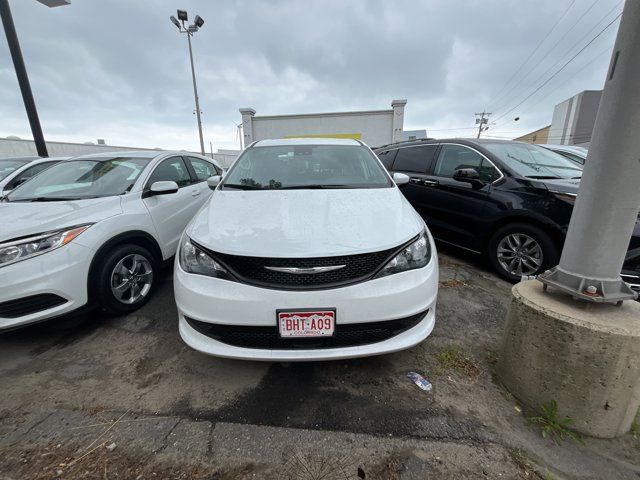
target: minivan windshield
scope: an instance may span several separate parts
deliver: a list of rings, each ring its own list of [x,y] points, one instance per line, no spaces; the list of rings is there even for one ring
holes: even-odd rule
[[[538,146],[529,144],[514,142],[483,143],[484,147],[495,155],[510,168],[518,174],[528,178],[539,179],[580,178],[582,175],[582,166],[559,154]]]
[[[28,201],[52,201],[75,200],[119,195],[129,191],[150,159],[146,158],[135,158],[120,157],[104,159],[79,159],[59,163],[46,170],[46,174],[36,176],[18,187],[6,196],[6,200],[11,202]]]
[[[232,167],[224,179],[222,189],[263,190],[306,189],[371,188],[383,188],[392,186],[392,182],[377,159],[367,148],[357,145],[301,145],[292,144],[279,146],[258,146],[247,149]]]
[[[0,180],[2,180],[15,171],[19,168],[25,165],[31,161],[31,160],[2,159],[0,160]]]

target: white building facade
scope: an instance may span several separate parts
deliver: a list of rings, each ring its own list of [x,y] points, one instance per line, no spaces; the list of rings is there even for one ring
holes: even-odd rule
[[[351,138],[360,140],[372,147],[378,146],[403,140],[404,111],[407,100],[392,100],[391,109],[385,110],[288,115],[268,116],[256,116],[256,111],[251,108],[241,108],[244,146],[248,145],[255,141],[267,139],[304,137],[315,138]]]

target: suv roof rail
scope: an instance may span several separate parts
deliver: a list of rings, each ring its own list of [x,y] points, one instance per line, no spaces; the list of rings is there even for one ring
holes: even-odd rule
[[[395,142],[375,147],[374,148],[375,150],[396,146],[401,146],[404,144],[420,142],[423,142],[436,140],[435,138],[431,138],[427,137],[428,138],[423,138],[411,140],[404,140],[399,142]]]

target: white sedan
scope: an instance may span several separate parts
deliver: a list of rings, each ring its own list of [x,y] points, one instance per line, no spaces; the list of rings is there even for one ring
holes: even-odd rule
[[[46,158],[34,157],[16,157],[12,158],[4,158],[0,159],[0,197],[5,195],[21,184],[50,167],[63,160],[70,157],[50,157]]]
[[[184,233],[175,265],[174,288],[182,340],[198,351],[217,356],[257,360],[295,361],[349,358],[388,353],[408,348],[424,340],[434,328],[438,285],[438,264],[434,242],[424,222],[397,188],[410,180],[405,174],[390,176],[370,149],[357,140],[292,139],[259,141],[246,149],[222,180],[218,177],[208,183],[218,185],[210,201],[195,217]]]
[[[81,308],[97,305],[110,312],[125,313],[135,310],[146,302],[153,290],[159,268],[174,255],[183,230],[189,221],[212,194],[205,179],[222,172],[213,160],[198,155],[161,152],[118,152],[81,156],[59,163],[11,191],[0,205],[0,331],[63,315]]]

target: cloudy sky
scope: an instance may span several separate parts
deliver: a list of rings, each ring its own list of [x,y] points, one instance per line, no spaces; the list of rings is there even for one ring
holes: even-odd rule
[[[581,90],[602,88],[617,27],[617,21],[533,96],[511,111],[614,19],[623,7],[620,0],[311,0],[73,0],[70,6],[50,9],[33,0],[10,0],[46,139],[85,142],[103,138],[112,145],[198,150],[198,142],[186,39],[167,18],[179,7],[204,17],[205,24],[193,40],[206,146],[213,140],[214,149],[237,146],[235,123],[240,123],[239,107],[253,107],[259,115],[390,108],[391,99],[408,98],[404,129],[425,128],[433,137],[462,136],[473,134],[474,114],[488,108],[495,123],[486,134],[510,138],[550,123],[554,105]],[[0,38],[0,136],[31,137],[4,34]]]

